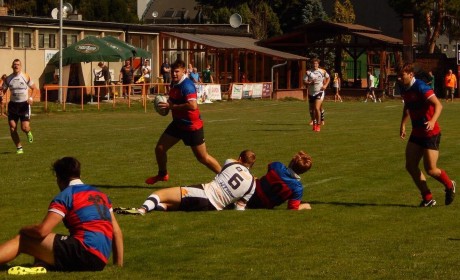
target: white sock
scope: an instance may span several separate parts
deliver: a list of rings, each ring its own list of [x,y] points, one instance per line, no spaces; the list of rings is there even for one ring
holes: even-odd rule
[[[158,204],[160,203],[160,199],[158,195],[154,194],[152,194],[145,200],[142,206],[148,212],[149,212],[155,209]]]

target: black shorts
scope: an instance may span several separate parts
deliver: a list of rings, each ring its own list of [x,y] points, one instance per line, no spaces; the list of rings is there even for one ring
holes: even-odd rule
[[[193,185],[180,188],[181,194],[181,203],[179,207],[179,211],[213,211],[217,209],[211,204],[209,200],[206,196],[204,192],[203,186],[201,185]]]
[[[205,141],[204,136],[204,132],[203,128],[193,131],[188,131],[181,129],[173,122],[171,122],[168,126],[164,132],[164,133],[176,138],[181,139],[186,146],[198,146],[204,143]]]
[[[422,147],[425,149],[435,150],[439,150],[440,141],[441,137],[441,133],[438,134],[431,137],[418,137],[411,135],[409,139],[409,141]]]
[[[163,83],[171,83],[171,76],[168,72],[168,74],[163,74]]]
[[[28,121],[30,121],[30,117],[31,111],[30,106],[27,101],[21,102],[11,102],[11,100],[8,104],[8,119],[9,121],[13,120],[17,123],[19,119],[21,122]]]
[[[53,248],[55,261],[55,265],[53,269],[60,271],[99,271],[103,270],[106,264],[100,259],[96,256],[87,251],[80,242],[76,239],[72,237],[64,235],[56,234],[53,244]]]
[[[322,91],[320,92],[319,92],[313,95],[309,95],[308,98],[308,100],[310,104],[314,104],[317,100],[323,100],[325,95],[325,93],[326,92]]]

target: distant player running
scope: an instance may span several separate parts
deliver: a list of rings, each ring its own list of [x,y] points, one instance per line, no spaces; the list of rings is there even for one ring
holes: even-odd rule
[[[404,105],[400,128],[400,137],[405,140],[406,134],[406,130],[405,125],[410,117],[412,125],[412,131],[406,147],[406,168],[420,192],[422,197],[420,207],[430,207],[436,204],[431,192],[427,185],[425,176],[418,166],[422,157],[425,169],[428,175],[429,175],[444,185],[445,191],[445,204],[448,205],[453,202],[455,195],[455,182],[451,180],[445,171],[437,167],[437,162],[439,155],[439,147],[441,135],[441,131],[437,121],[442,111],[442,106],[431,87],[422,81],[414,78],[414,66],[410,63],[405,63],[400,72],[401,79],[403,86],[401,94],[404,100]]]
[[[148,212],[155,210],[160,211],[193,211],[222,210],[227,206],[234,203],[237,210],[244,210],[247,202],[254,192],[255,188],[255,181],[249,170],[255,162],[255,154],[249,150],[241,152],[238,160],[227,159],[220,173],[217,174],[214,180],[209,183],[182,187],[175,187],[162,189],[151,194],[139,208],[115,208],[114,211],[119,214],[124,214],[143,215]]]
[[[306,72],[304,79],[304,83],[308,86],[309,104],[309,109],[313,124],[313,131],[320,132],[320,127],[324,121],[324,111],[322,105],[325,95],[325,91],[330,81],[330,77],[328,73],[323,69],[319,68],[320,59],[315,58],[312,60],[313,64],[313,69]]]
[[[17,130],[17,125],[20,119],[21,123],[21,129],[26,134],[29,143],[33,143],[33,137],[30,126],[31,106],[33,102],[33,95],[36,89],[37,89],[34,83],[28,74],[22,71],[22,65],[20,59],[15,59],[12,64],[13,73],[7,77],[3,85],[3,92],[6,92],[9,87],[11,95],[10,101],[8,104],[8,119],[11,137],[16,147],[16,154],[23,154],[23,149]],[[32,89],[32,95],[29,97],[29,88]]]

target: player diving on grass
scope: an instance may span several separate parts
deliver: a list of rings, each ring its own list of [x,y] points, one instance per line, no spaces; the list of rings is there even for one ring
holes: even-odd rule
[[[204,184],[174,187],[159,190],[151,194],[139,208],[126,208],[120,207],[113,210],[118,214],[144,215],[154,210],[161,211],[196,211],[223,210],[226,206],[234,204],[236,210],[244,210],[249,199],[253,194],[255,190],[255,180],[249,170],[253,165],[256,159],[254,152],[247,150],[243,150],[240,154],[237,160],[231,159],[227,159],[222,169],[211,182]]]
[[[290,162],[287,166],[280,162],[273,162],[268,165],[268,169],[266,174],[256,180],[256,191],[247,204],[247,208],[260,209],[271,209],[287,201],[287,209],[292,210],[307,210],[311,209],[310,203],[302,202],[304,188],[300,180],[301,180],[300,175],[310,170],[312,163],[312,159],[308,154],[303,151],[298,151],[292,158]]]

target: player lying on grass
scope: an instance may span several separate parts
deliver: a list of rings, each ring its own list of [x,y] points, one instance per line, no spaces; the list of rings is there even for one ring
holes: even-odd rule
[[[312,165],[312,160],[310,156],[303,151],[300,151],[294,155],[287,167],[282,162],[273,162],[268,165],[268,170],[266,174],[256,180],[256,191],[247,204],[247,208],[260,208],[271,209],[287,201],[287,208],[293,210],[302,210],[311,209],[310,203],[302,203],[303,191],[303,186],[300,180],[301,179],[299,175],[308,171]]]
[[[80,179],[80,163],[77,159],[70,157],[65,157],[56,161],[53,165],[58,187],[61,191],[50,203],[47,214],[40,224],[26,226],[20,229],[19,235],[0,245],[0,264],[5,264],[15,259],[21,252],[35,257],[35,266],[42,266],[41,268],[11,267],[9,274],[29,274],[42,273],[49,269],[60,271],[102,271],[108,261],[110,255],[113,249],[113,263],[119,266],[123,266],[123,243],[122,232],[112,211],[111,203],[106,195],[95,188],[85,184]],[[55,234],[51,231],[62,221],[69,231],[70,235]]]
[[[143,215],[148,212],[155,210],[162,211],[195,211],[218,210],[223,210],[226,206],[234,203],[237,210],[244,210],[247,202],[254,192],[255,188],[255,181],[249,170],[253,165],[255,161],[255,154],[249,150],[241,152],[238,160],[231,159],[227,159],[222,169],[210,183],[162,189],[151,194],[139,208],[115,208],[115,212],[119,214],[124,214]]]

